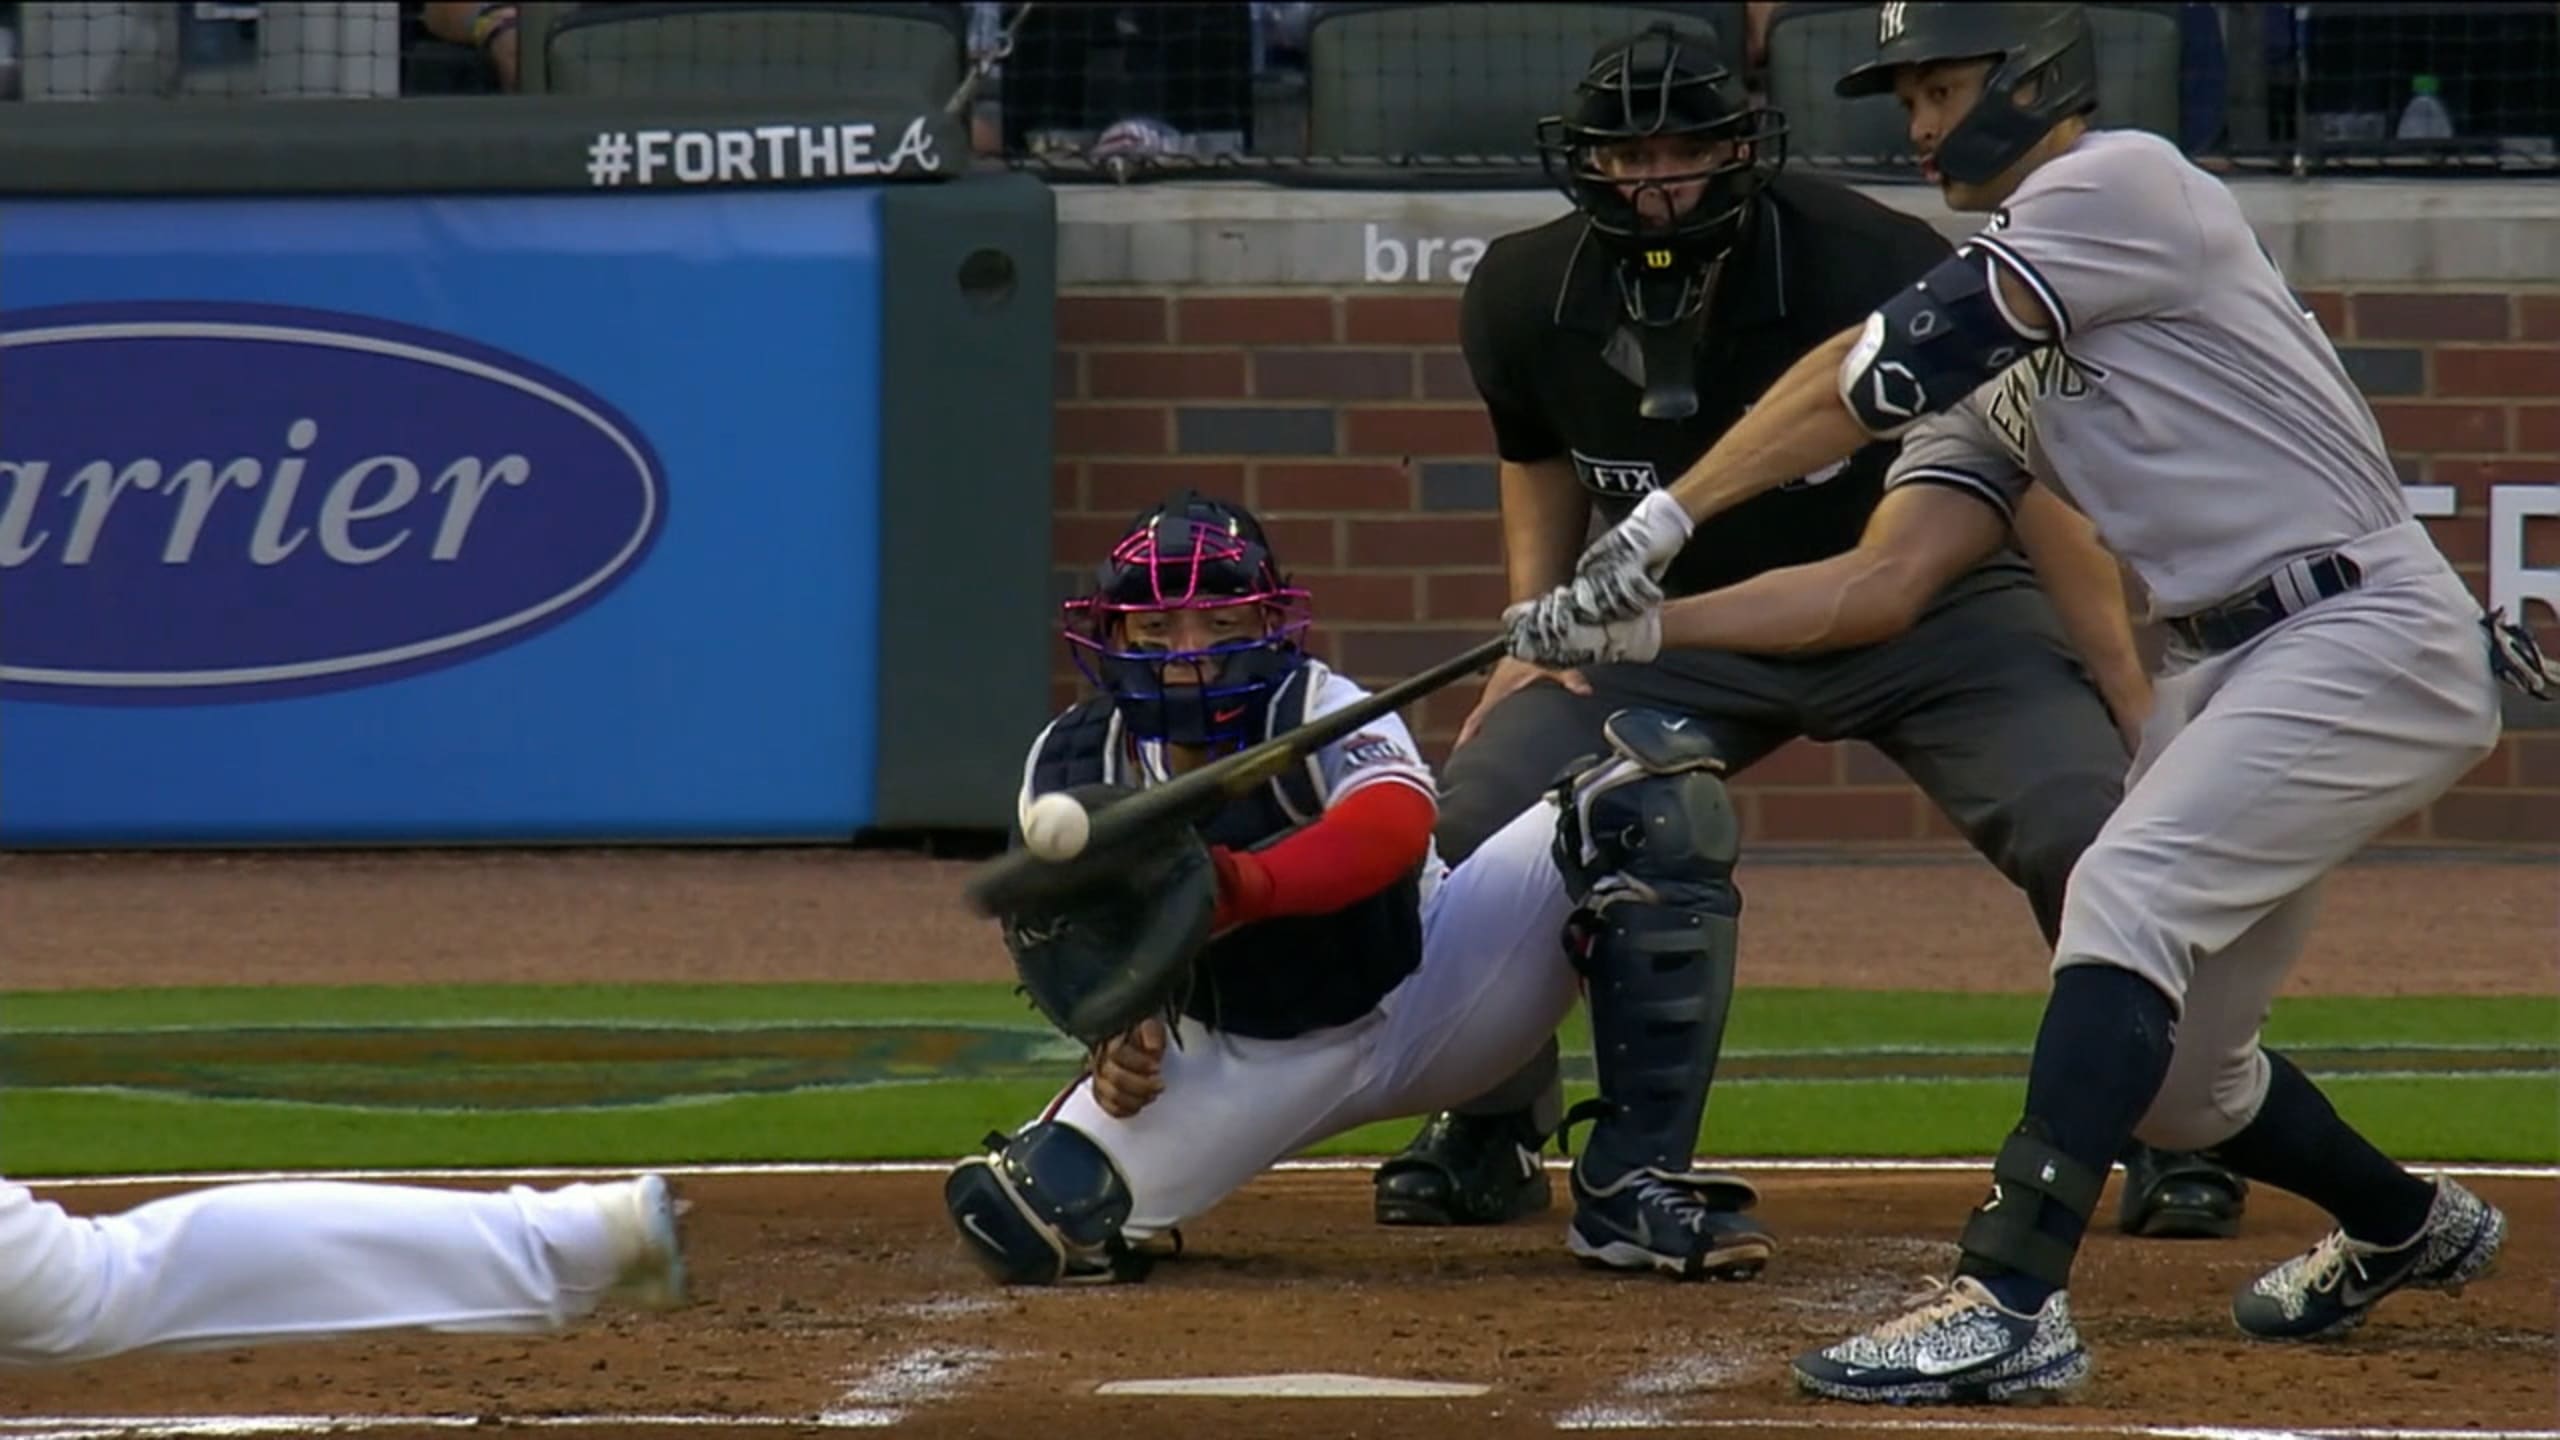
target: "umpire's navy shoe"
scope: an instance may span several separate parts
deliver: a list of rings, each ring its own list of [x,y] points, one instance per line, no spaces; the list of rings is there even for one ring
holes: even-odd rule
[[[1543,1139],[1527,1111],[1495,1116],[1473,1116],[1445,1111],[1434,1115],[1409,1145],[1374,1171],[1376,1221],[1385,1225],[1438,1226],[1499,1224],[1550,1208],[1553,1188],[1537,1154]]]
[[[1682,1279],[1746,1280],[1760,1274],[1775,1248],[1767,1229],[1741,1214],[1758,1200],[1756,1190],[1737,1176],[1705,1172],[1670,1173],[1648,1168],[1626,1169],[1604,1183],[1594,1176],[1592,1154],[1586,1149],[1569,1172],[1575,1209],[1567,1231],[1568,1248],[1587,1264],[1616,1269],[1659,1270]]]
[[[2390,1248],[2349,1238],[2342,1230],[2333,1231],[2309,1251],[2284,1262],[2235,1295],[2231,1312],[2239,1329],[2253,1337],[2275,1340],[2314,1340],[2343,1336],[2362,1324],[2377,1301],[2402,1288],[2456,1293],[2493,1270],[2508,1227],[2503,1213],[2449,1178],[2440,1178],[2428,1218],[2414,1238]]]
[[[2061,1399],[2087,1381],[2092,1362],[2072,1323],[2066,1292],[2055,1291],[2032,1316],[2004,1308],[1974,1277],[1959,1277],[1926,1293],[1906,1312],[1850,1339],[1798,1357],[1791,1367],[1800,1388],[1820,1396],[1849,1402],[1905,1404],[2033,1403]]]
[[[2165,1152],[2135,1142],[2123,1156],[2125,1175],[2119,1203],[2118,1227],[2125,1234],[2154,1238],[2227,1238],[2237,1233],[2246,1208],[2247,1180],[2203,1154],[2188,1152]]]

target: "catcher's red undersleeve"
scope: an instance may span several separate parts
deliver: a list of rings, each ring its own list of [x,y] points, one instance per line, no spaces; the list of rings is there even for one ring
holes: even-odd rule
[[[1418,865],[1426,854],[1437,815],[1436,801],[1415,786],[1383,779],[1363,786],[1333,804],[1319,819],[1264,850],[1243,853],[1214,847],[1211,854],[1219,876],[1216,930],[1276,916],[1330,913],[1373,895]]]

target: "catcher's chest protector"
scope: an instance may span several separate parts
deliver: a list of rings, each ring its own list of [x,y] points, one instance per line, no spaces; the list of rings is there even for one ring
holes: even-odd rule
[[[1422,941],[1418,871],[1363,901],[1325,915],[1275,918],[1224,935],[1205,948],[1186,1014],[1215,1029],[1251,1038],[1283,1039],[1352,1022],[1368,1012],[1420,964]],[[1072,707],[1050,727],[1032,767],[1035,795],[1095,782],[1137,786],[1147,783],[1107,697],[1095,697]],[[1321,814],[1324,805],[1310,767],[1301,765],[1218,812],[1200,831],[1211,845],[1249,851],[1270,844]],[[1302,723],[1313,667],[1302,666],[1282,683],[1268,705],[1264,738]]]

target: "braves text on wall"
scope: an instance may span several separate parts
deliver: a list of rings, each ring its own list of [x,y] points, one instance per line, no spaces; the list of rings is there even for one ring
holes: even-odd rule
[[[586,173],[593,187],[768,183],[938,172],[943,166],[929,118],[920,115],[908,121],[902,134],[883,153],[879,127],[867,122],[826,125],[775,124],[751,127],[600,131],[587,147]]]
[[[1363,278],[1365,283],[1466,284],[1490,241],[1477,237],[1418,236],[1409,239],[1386,233],[1374,222],[1363,226]]]

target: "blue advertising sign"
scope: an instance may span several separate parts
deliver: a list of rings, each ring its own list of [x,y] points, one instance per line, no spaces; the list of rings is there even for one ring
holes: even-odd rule
[[[869,821],[877,695],[879,192],[849,189],[608,197],[14,203],[0,217],[0,843],[41,845],[845,837]]]

